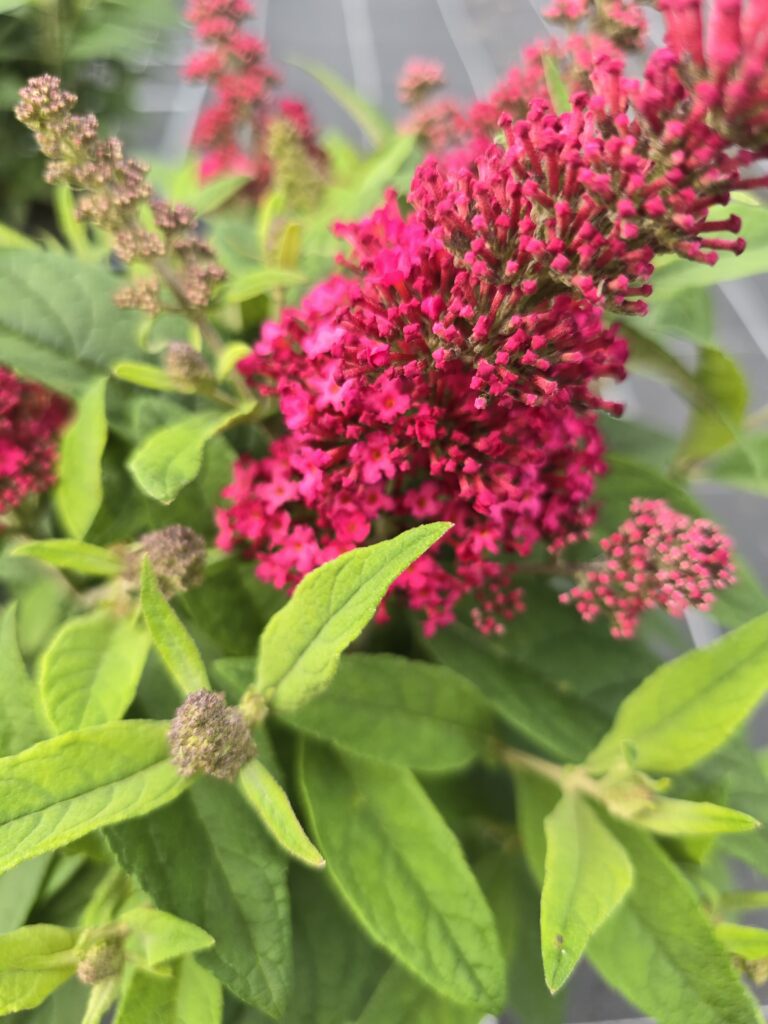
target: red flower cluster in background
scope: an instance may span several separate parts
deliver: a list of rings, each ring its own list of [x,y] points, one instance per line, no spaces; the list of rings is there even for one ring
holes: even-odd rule
[[[457,601],[471,595],[473,620],[484,631],[496,631],[524,605],[515,581],[515,564],[536,550],[560,551],[586,534],[595,517],[591,500],[595,479],[604,469],[597,418],[601,410],[617,411],[599,395],[598,380],[623,375],[626,345],[602,320],[607,310],[643,314],[655,255],[670,252],[711,264],[722,250],[742,251],[738,218],[710,218],[710,210],[744,186],[743,170],[765,153],[767,96],[749,106],[735,101],[737,82],[765,89],[752,72],[765,33],[746,39],[727,72],[710,55],[705,62],[679,19],[701,9],[698,0],[666,0],[671,45],[652,55],[642,80],[628,79],[612,42],[598,49],[586,74],[587,48],[577,50],[570,69],[585,88],[572,94],[570,112],[556,116],[542,93],[532,98],[523,117],[501,114],[504,142],[482,142],[473,130],[464,146],[425,160],[415,173],[408,212],[402,212],[394,195],[371,218],[339,229],[351,248],[343,263],[349,273],[321,284],[276,323],[268,324],[241,369],[258,392],[277,396],[287,430],[264,459],[241,459],[219,515],[220,545],[241,546],[257,563],[257,574],[279,586],[293,585],[306,571],[352,546],[419,522],[450,518],[457,526],[398,582],[412,607],[423,613],[427,632],[453,620]],[[681,577],[661,578],[654,599],[676,610],[682,598],[704,605],[704,555],[697,562],[696,587]],[[531,64],[518,88],[537,92],[541,82]],[[717,0],[714,21],[720,25],[732,0]],[[624,607],[620,633],[627,636],[636,621]],[[743,16],[748,21],[768,0],[751,0]],[[511,87],[498,105],[513,103]],[[690,548],[703,538],[686,534]]]
[[[58,435],[68,413],[67,402],[38,384],[21,380],[10,371],[0,367],[0,515],[18,506],[27,496],[45,491],[53,484]]]
[[[268,183],[270,175],[270,161],[266,146],[269,124],[277,118],[291,122],[310,155],[316,159],[319,151],[308,111],[300,101],[293,99],[278,100],[273,92],[279,81],[278,73],[268,63],[265,42],[244,29],[243,24],[252,13],[249,0],[189,0],[185,13],[203,48],[188,59],[184,70],[187,77],[208,83],[213,99],[200,116],[194,132],[193,144],[204,153],[201,170],[204,177],[214,177],[223,173],[243,174],[252,178],[258,190]]]
[[[704,519],[693,519],[676,511],[662,501],[635,499],[630,506],[631,517],[601,543],[606,559],[578,574],[578,584],[560,598],[563,603],[571,603],[587,622],[604,613],[611,619],[611,634],[618,638],[632,637],[643,610],[659,607],[678,618],[690,607],[707,612],[715,601],[715,591],[735,583],[735,572],[731,557],[731,541],[711,522]]]

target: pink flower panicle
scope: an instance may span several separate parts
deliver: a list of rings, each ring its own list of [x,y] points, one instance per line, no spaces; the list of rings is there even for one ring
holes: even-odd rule
[[[78,97],[62,89],[60,80],[48,74],[32,79],[20,91],[15,116],[33,131],[39,147],[48,160],[45,179],[50,183],[67,183],[75,191],[77,217],[112,234],[115,255],[125,263],[146,263],[155,271],[162,265],[172,269],[164,274],[155,272],[116,292],[117,305],[157,313],[166,308],[176,312],[208,306],[215,286],[224,278],[224,270],[218,266],[208,243],[201,238],[194,212],[189,207],[171,204],[152,198],[147,166],[124,155],[122,144],[118,138],[100,139],[98,119],[92,114],[80,116],[73,113]],[[146,226],[147,203],[151,211],[154,231]]]
[[[726,122],[702,102],[688,70],[688,58],[668,48],[654,54],[641,81],[629,79],[610,41],[592,65],[580,51],[573,65],[584,87],[573,94],[569,112],[555,115],[545,94],[533,99],[523,117],[501,116],[501,142],[465,132],[466,145],[426,159],[416,171],[406,213],[393,192],[373,215],[337,229],[350,247],[340,263],[346,272],[320,284],[276,323],[268,323],[241,369],[256,391],[276,398],[288,433],[274,441],[266,458],[240,460],[218,516],[219,543],[257,560],[257,574],[278,586],[293,586],[309,569],[372,537],[373,523],[388,536],[415,523],[447,519],[456,527],[394,585],[423,617],[428,634],[453,620],[457,603],[465,601],[478,628],[495,633],[524,603],[514,579],[521,560],[545,551],[556,552],[584,537],[594,522],[594,479],[604,471],[598,413],[620,411],[598,393],[600,379],[624,375],[626,344],[604,321],[605,311],[643,314],[656,255],[671,253],[713,264],[721,251],[741,252],[738,218],[709,215],[743,180],[744,171],[763,150],[742,148]]]
[[[399,75],[397,86],[399,101],[406,106],[413,106],[421,103],[435,91],[445,85],[445,69],[441,62],[422,58],[412,58],[406,62]]]
[[[18,506],[30,495],[44,492],[54,484],[58,436],[68,413],[68,404],[61,398],[40,385],[20,379],[9,370],[0,367],[0,515]]]
[[[203,177],[215,177],[224,174],[243,174],[253,178],[253,188],[258,192],[269,183],[271,171],[267,142],[270,125],[280,119],[290,122],[303,143],[308,159],[324,161],[307,109],[296,99],[276,101],[274,93],[280,77],[268,61],[265,42],[243,29],[243,23],[252,13],[249,0],[189,0],[185,13],[203,47],[189,58],[185,67],[187,77],[208,83],[213,100],[200,116],[194,132],[193,144],[204,153],[201,169]]]
[[[694,519],[678,512],[662,501],[636,498],[630,505],[631,516],[600,544],[605,554],[603,561],[579,574],[577,585],[560,597],[562,603],[572,604],[584,620],[590,622],[603,613],[611,619],[611,634],[619,639],[634,636],[642,611],[659,606],[671,615],[680,618],[688,607],[708,612],[714,602],[717,591],[735,583],[735,571],[731,556],[731,542],[713,523],[705,519]]]
[[[590,25],[590,30],[609,39],[622,49],[633,50],[642,49],[646,43],[648,27],[647,20],[637,0],[554,0],[550,7],[542,11],[545,18],[570,26],[588,18]]]

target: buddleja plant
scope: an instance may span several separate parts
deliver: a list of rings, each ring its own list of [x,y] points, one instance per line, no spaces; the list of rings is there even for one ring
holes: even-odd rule
[[[16,116],[34,132],[58,195],[60,243],[31,239],[0,254],[0,512],[5,530],[0,576],[9,597],[0,624],[0,1011],[16,1020],[180,1024],[476,1024],[483,1015],[511,1011],[526,1024],[564,1021],[566,982],[584,958],[631,1003],[664,1024],[753,1024],[761,1018],[747,982],[766,980],[768,933],[740,919],[768,898],[732,882],[732,857],[765,874],[768,779],[743,727],[765,693],[768,664],[768,598],[688,491],[697,475],[765,491],[761,412],[748,421],[741,371],[715,346],[704,285],[766,269],[766,212],[746,194],[766,181],[746,175],[768,146],[765,4],[717,2],[706,48],[698,2],[666,0],[668,41],[638,81],[625,77],[619,49],[643,44],[643,13],[630,5],[557,4],[556,17],[592,19],[599,36],[535,48],[491,97],[467,111],[431,96],[442,75],[431,63],[411,64],[401,85],[410,129],[402,134],[320,72],[372,139],[371,154],[314,135],[303,107],[277,101],[262,45],[244,32],[244,0],[195,0],[189,15],[205,47],[188,72],[209,81],[214,100],[197,129],[201,166],[165,176],[170,199],[51,75],[23,88]],[[615,422],[621,409],[600,390],[603,377],[621,377],[629,364],[669,379],[693,407],[681,441]],[[691,609],[713,613],[730,633],[695,652],[674,622]],[[701,356],[691,372],[666,346],[669,333],[695,340]],[[346,217],[338,272],[328,275],[337,244],[326,225]]]

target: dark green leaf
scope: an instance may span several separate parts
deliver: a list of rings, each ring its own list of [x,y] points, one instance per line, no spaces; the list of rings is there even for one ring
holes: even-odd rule
[[[393,965],[384,976],[364,1010],[355,1024],[477,1024],[477,1011],[451,1003],[423,985],[397,965]]]
[[[504,969],[493,919],[455,837],[409,771],[335,753],[315,745],[306,744],[301,762],[301,782],[314,832],[332,878],[358,920],[374,939],[434,990],[457,1002],[489,1011],[500,1008],[504,995]]]
[[[37,380],[65,394],[80,395],[95,377],[102,376],[111,364],[138,351],[135,341],[139,319],[136,314],[117,309],[111,301],[116,279],[106,271],[65,254],[37,251],[0,251],[0,361],[23,375]]]
[[[163,811],[110,830],[107,836],[123,867],[134,875],[160,908],[201,927],[217,941],[213,949],[198,956],[200,961],[243,1001],[256,1006],[271,1016],[279,1016],[284,1010],[290,989],[292,960],[289,899],[286,881],[287,863],[241,796],[228,784],[200,778],[190,792]]]

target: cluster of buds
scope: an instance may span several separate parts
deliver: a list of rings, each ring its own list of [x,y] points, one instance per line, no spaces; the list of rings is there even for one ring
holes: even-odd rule
[[[715,599],[715,592],[733,584],[735,580],[730,541],[711,521],[695,519],[678,512],[660,500],[635,499],[630,506],[631,516],[613,533],[601,541],[605,559],[579,573],[577,585],[561,596],[561,601],[573,605],[582,618],[589,622],[603,614],[611,620],[611,634],[620,639],[634,636],[641,614],[647,609],[660,607],[673,617],[680,617],[688,608],[709,611]]]
[[[156,314],[164,309],[185,313],[206,307],[210,303],[213,289],[225,275],[214,259],[210,246],[202,239],[193,211],[186,206],[175,206],[152,198],[147,166],[124,155],[121,142],[115,138],[100,139],[98,122],[93,114],[81,116],[73,113],[78,97],[62,89],[60,80],[50,74],[31,79],[21,91],[15,117],[33,131],[39,147],[48,160],[45,177],[49,183],[66,183],[77,193],[77,217],[113,235],[115,253],[123,262],[146,264],[151,273],[122,289],[115,297],[119,305]],[[153,228],[146,227],[147,211],[151,209]]]
[[[175,524],[144,534],[137,544],[129,553],[127,567],[128,580],[138,582],[143,557],[147,556],[164,596],[170,599],[203,584],[206,561],[206,543],[204,538],[189,526]]]
[[[172,761],[181,776],[187,777],[202,774],[233,783],[245,764],[255,756],[256,751],[246,719],[238,708],[228,706],[224,694],[200,689],[189,695],[178,709],[171,724],[168,736]]]
[[[269,148],[285,146],[285,140],[271,139],[272,132],[291,132],[291,143],[311,165],[312,173],[324,168],[324,156],[317,143],[307,109],[297,100],[276,102],[274,91],[280,79],[267,60],[266,46],[263,40],[244,30],[243,25],[252,12],[248,0],[188,0],[186,16],[203,48],[190,57],[185,66],[186,77],[207,83],[213,100],[202,112],[195,128],[193,143],[203,154],[201,171],[204,178],[230,173],[246,175],[252,179],[252,189],[257,195],[270,181],[275,170]]]
[[[398,97],[401,103],[410,107],[421,103],[435,91],[445,85],[445,68],[440,62],[423,58],[410,58],[401,70],[397,83]]]
[[[316,142],[313,129],[304,106],[291,100],[280,102],[279,115],[271,119],[268,126],[265,150],[269,163],[272,186],[282,195],[287,210],[299,212],[316,208],[322,197],[326,185],[327,169],[326,155]]]
[[[77,978],[86,985],[93,986],[118,976],[122,971],[125,961],[125,957],[122,939],[118,937],[110,937],[94,944],[87,948],[80,958],[76,970]]]
[[[586,20],[591,30],[598,34],[607,38],[623,49],[634,50],[642,49],[646,42],[648,27],[647,20],[637,0],[556,0],[543,13],[544,17],[556,22],[570,26]]]
[[[27,496],[46,491],[54,483],[58,436],[68,413],[68,405],[64,400],[40,385],[22,380],[8,370],[0,367],[0,515],[19,506]]]

